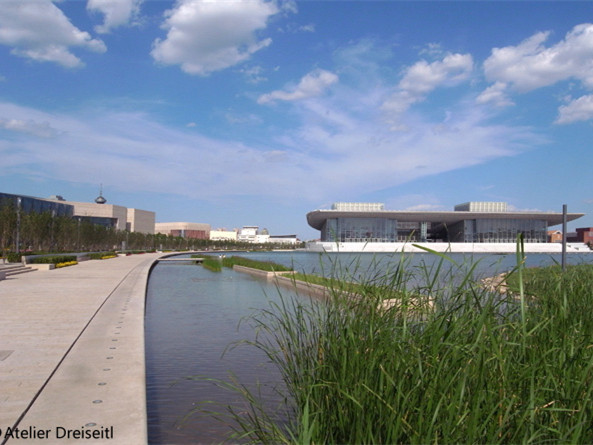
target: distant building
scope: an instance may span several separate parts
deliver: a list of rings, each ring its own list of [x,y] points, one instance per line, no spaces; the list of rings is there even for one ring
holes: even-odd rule
[[[257,226],[243,226],[238,232],[237,241],[241,242],[256,243],[259,227]]]
[[[210,224],[202,223],[178,222],[165,222],[161,223],[155,223],[155,232],[167,235],[176,236],[191,239],[203,239],[207,240],[210,239],[210,234],[211,228]]]
[[[126,227],[128,231],[133,232],[138,232],[148,234],[155,234],[155,212],[131,208],[127,208],[127,220]]]
[[[117,205],[107,204],[105,198],[101,195],[95,199],[94,203],[87,202],[59,201],[74,206],[74,211],[73,218],[79,218],[83,221],[87,221],[93,224],[109,227],[119,230],[125,230],[147,234],[154,234],[154,227],[156,215],[155,212],[124,207]]]
[[[492,213],[499,212],[508,212],[508,206],[506,202],[467,202],[462,204],[456,205],[454,208],[455,211],[480,212]]]
[[[56,216],[61,216],[72,217],[74,213],[74,208],[73,206],[62,201],[60,203],[53,200],[27,196],[23,195],[16,195],[4,193],[0,193],[0,206],[7,204],[13,205],[15,209],[20,207],[20,210],[25,213],[35,212],[38,213],[49,212]]]
[[[120,230],[126,230],[127,224],[128,209],[125,207],[117,205],[80,202],[63,201],[73,206],[74,210],[74,218],[89,222],[95,224]]]
[[[577,228],[576,231],[576,240],[574,241],[581,242],[587,244],[593,244],[593,228]]]
[[[282,244],[296,245],[299,241],[297,235],[270,235],[270,236],[268,240],[269,243]]]
[[[321,232],[321,242],[380,243],[411,242],[488,243],[515,243],[518,234],[522,234],[526,243],[546,243],[548,239],[548,227],[563,223],[563,213],[509,211],[505,202],[469,202],[455,206],[455,211],[386,211],[381,203],[335,203],[330,210],[316,210],[307,214],[307,220],[310,226]],[[571,213],[566,216],[568,221],[576,220],[584,214]]]
[[[275,243],[282,244],[297,244],[297,235],[270,235],[268,230],[266,229],[259,230],[259,226],[245,226],[238,231],[237,241],[259,244]]]
[[[106,199],[100,196],[93,202],[77,202],[65,200],[62,196],[56,195],[49,198],[41,198],[19,195],[0,193],[0,205],[4,202],[12,202],[16,206],[20,199],[20,207],[23,212],[35,212],[39,213],[50,212],[55,216],[65,216],[118,230],[126,230],[148,234],[154,233],[155,212],[129,208],[121,206],[106,204]]]
[[[551,243],[561,243],[563,239],[563,234],[561,231],[557,230],[552,230],[547,232],[548,238],[548,242]]]
[[[222,229],[219,229],[215,230],[211,230],[210,233],[210,240],[217,241],[237,241],[237,230],[233,230],[231,231]]]

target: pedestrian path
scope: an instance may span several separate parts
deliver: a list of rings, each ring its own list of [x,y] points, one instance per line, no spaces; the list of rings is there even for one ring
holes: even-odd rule
[[[146,444],[146,422],[144,336],[143,322],[146,285],[150,267],[161,254],[142,254],[103,260],[90,260],[65,268],[6,277],[0,284],[0,443],[30,443],[31,439],[54,443],[77,443]]]

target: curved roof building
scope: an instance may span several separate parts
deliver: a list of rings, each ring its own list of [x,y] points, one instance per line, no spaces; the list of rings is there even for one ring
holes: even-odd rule
[[[321,241],[342,242],[406,242],[410,241],[427,242],[504,243],[515,242],[518,234],[523,233],[525,242],[546,243],[548,227],[563,223],[563,213],[540,212],[508,211],[505,202],[468,202],[455,207],[455,211],[395,211],[385,210],[382,203],[335,203],[330,210],[316,210],[307,214],[308,224],[321,232]],[[572,221],[584,215],[580,213],[569,213],[566,221]]]

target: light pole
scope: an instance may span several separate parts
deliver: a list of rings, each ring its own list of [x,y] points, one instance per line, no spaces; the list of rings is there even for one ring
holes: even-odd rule
[[[20,212],[21,208],[21,197],[17,197],[17,216],[16,237],[16,254],[20,253],[20,230],[21,216]]]
[[[563,210],[562,235],[562,247],[561,264],[563,273],[566,269],[566,265],[567,233],[567,204],[563,204]]]
[[[54,245],[54,225],[55,221],[56,211],[55,209],[52,209],[51,215],[52,213],[51,228],[51,234],[50,247],[50,251],[53,251]]]

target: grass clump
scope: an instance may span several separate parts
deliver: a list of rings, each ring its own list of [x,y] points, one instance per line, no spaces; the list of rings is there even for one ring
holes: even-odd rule
[[[235,265],[252,268],[269,272],[274,271],[279,272],[286,271],[290,271],[293,269],[276,263],[264,261],[260,261],[251,259],[245,257],[237,256],[233,256],[229,257],[222,257],[222,266],[231,268]]]
[[[203,259],[201,263],[203,267],[214,272],[221,272],[222,268],[222,264],[220,259],[216,257],[210,256],[203,256]],[[194,256],[191,257],[194,258]]]
[[[285,387],[282,391],[285,402],[283,421],[278,422],[278,412],[271,412],[240,385],[234,385],[247,399],[250,409],[228,407],[234,422],[238,422],[233,438],[260,443],[582,443],[593,443],[593,318],[588,310],[593,304],[590,270],[576,269],[565,274],[542,272],[541,287],[531,287],[531,273],[520,266],[509,276],[517,275],[525,280],[525,290],[538,296],[525,305],[511,294],[502,295],[486,289],[473,279],[473,265],[464,267],[443,256],[434,266],[425,266],[416,271],[414,289],[405,289],[409,272],[402,269],[360,285],[369,292],[355,300],[342,298],[340,291],[324,304],[302,299],[283,299],[250,318],[259,335],[248,343],[262,350],[281,371]],[[411,299],[422,295],[436,303],[434,309],[421,318],[409,317]],[[402,303],[386,310],[378,304],[383,298],[382,287],[398,294]]]

